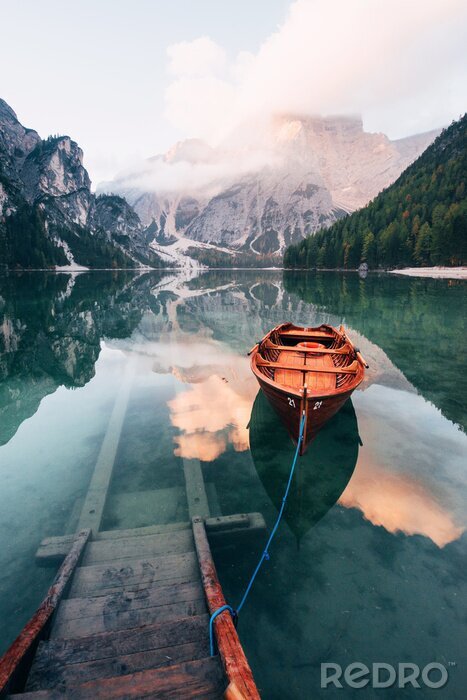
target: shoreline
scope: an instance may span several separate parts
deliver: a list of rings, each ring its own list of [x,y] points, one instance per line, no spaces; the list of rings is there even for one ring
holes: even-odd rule
[[[317,269],[273,267],[210,267],[190,268],[175,266],[172,267],[154,268],[149,267],[131,268],[70,268],[62,267],[54,269],[48,268],[0,269],[0,274],[7,274],[14,273],[18,274],[42,272],[57,274],[79,275],[96,272],[126,272],[135,274],[154,273],[171,273],[189,270],[199,273],[205,273],[211,271],[244,271],[307,272],[320,273],[335,272],[355,274],[359,273],[359,269],[337,268],[323,268]],[[392,274],[423,278],[467,280],[467,266],[450,267],[442,266],[417,267],[388,270],[378,269],[370,269],[367,274],[377,273],[381,274]]]
[[[416,277],[420,277],[444,279],[463,279],[467,280],[467,267],[463,266],[455,267],[435,266],[437,267],[425,267],[415,268],[417,267],[397,269],[387,271],[391,274],[395,274]]]

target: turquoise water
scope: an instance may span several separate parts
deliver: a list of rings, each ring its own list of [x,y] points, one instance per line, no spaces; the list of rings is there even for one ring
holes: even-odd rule
[[[269,271],[212,271],[189,280],[177,275],[93,273],[74,276],[37,273],[0,277],[0,651],[8,646],[40,602],[55,571],[36,567],[33,554],[42,538],[73,531],[120,386],[129,380],[131,387],[104,519],[106,529],[188,520],[184,471],[201,464],[211,513],[260,512],[270,526],[276,517],[294,448],[251,376],[246,352],[263,333],[284,319],[308,325],[343,322],[370,365],[364,384],[316,440],[300,463],[285,516],[267,562],[240,617],[239,632],[263,698],[332,697],[465,697],[466,547],[467,436],[465,354],[462,350],[467,324],[466,283],[379,275],[288,273]],[[449,683],[441,690],[320,688],[320,663],[331,662],[344,666],[353,663],[441,663],[449,670]],[[262,537],[215,551],[216,564],[229,602],[236,605],[263,545]]]

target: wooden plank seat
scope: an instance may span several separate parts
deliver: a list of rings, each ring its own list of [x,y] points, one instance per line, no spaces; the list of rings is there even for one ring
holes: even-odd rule
[[[347,343],[339,348],[328,348],[324,347],[320,348],[311,348],[295,346],[286,346],[273,343],[271,341],[267,341],[261,345],[261,351],[268,350],[274,350],[301,353],[307,355],[318,354],[340,354],[347,355],[351,350],[350,346]]]
[[[324,368],[314,369],[313,366],[301,365],[295,365],[283,362],[274,362],[266,360],[262,358],[258,358],[257,363],[257,367],[263,367],[272,369],[289,370],[304,372],[315,372],[337,374],[355,374],[358,369],[358,363],[356,360],[346,367],[338,367],[334,366],[333,368],[328,367]]]
[[[295,338],[299,338],[303,340],[303,338],[310,339],[323,339],[325,338],[332,339],[336,338],[334,334],[315,330],[311,331],[291,329],[292,330],[283,330],[279,332],[279,337]]]

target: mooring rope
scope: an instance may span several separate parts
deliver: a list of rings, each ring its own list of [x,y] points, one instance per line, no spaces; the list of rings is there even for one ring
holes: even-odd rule
[[[248,583],[240,603],[236,609],[233,608],[229,605],[223,605],[212,613],[209,623],[210,645],[211,656],[214,656],[214,637],[213,622],[218,615],[227,610],[229,611],[235,623],[239,614],[245,603],[258,573],[264,561],[270,559],[269,548],[281,521],[289,493],[304,433],[306,415],[304,410],[301,420],[298,440],[287,484],[278,515],[260,559]]]

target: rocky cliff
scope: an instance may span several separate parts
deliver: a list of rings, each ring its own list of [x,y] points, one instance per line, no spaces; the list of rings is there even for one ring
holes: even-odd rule
[[[363,206],[397,178],[404,169],[432,142],[438,131],[394,141],[380,133],[366,133],[359,117],[337,117],[333,118],[282,116],[274,119],[246,140],[236,135],[216,149],[194,140],[180,143],[164,155],[152,158],[138,171],[124,174],[102,188],[122,194],[135,209],[151,233],[153,246],[168,253],[185,248],[187,239],[201,246],[212,246],[257,254],[281,254],[287,246]]]
[[[123,198],[115,196],[96,197],[91,191],[91,182],[83,163],[83,152],[69,136],[50,137],[44,140],[33,130],[22,126],[11,108],[0,98],[0,265],[9,267],[43,268],[52,266],[75,267],[132,267],[144,265],[160,266],[160,258],[146,245],[146,235],[140,219]]]

